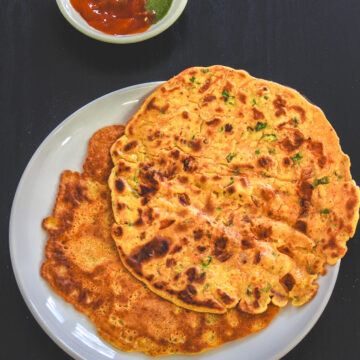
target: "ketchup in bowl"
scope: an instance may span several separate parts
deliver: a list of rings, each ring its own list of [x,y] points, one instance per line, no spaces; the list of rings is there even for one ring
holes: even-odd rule
[[[126,35],[144,32],[149,29],[150,26],[158,21],[165,16],[171,6],[172,0],[70,0],[73,7],[84,19],[92,27],[104,33],[112,35]]]

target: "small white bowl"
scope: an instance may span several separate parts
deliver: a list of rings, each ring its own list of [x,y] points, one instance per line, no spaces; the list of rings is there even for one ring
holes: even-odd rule
[[[70,0],[57,0],[58,7],[63,15],[71,25],[84,34],[97,40],[112,43],[122,44],[139,42],[153,37],[163,32],[175,22],[182,13],[186,5],[188,0],[173,0],[170,8],[167,14],[157,23],[153,25],[145,32],[131,35],[109,35],[97,30],[89,25],[72,6]]]

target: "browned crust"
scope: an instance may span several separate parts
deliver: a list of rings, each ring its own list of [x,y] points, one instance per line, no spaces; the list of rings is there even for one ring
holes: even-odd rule
[[[106,179],[110,171],[108,150],[114,138],[122,135],[122,127],[115,126],[102,129],[89,141],[89,151],[84,167],[84,173],[65,171],[61,176],[58,195],[51,217],[44,220],[43,226],[50,236],[46,245],[44,262],[41,268],[41,276],[47,280],[54,291],[75,307],[79,311],[87,315],[97,328],[100,335],[115,346],[124,351],[141,351],[153,356],[175,353],[197,353],[261,330],[268,325],[278,311],[277,307],[272,306],[263,314],[256,316],[234,310],[223,316],[211,316],[181,309],[152,293],[124,269],[119,259],[110,234],[110,230],[113,219],[111,210],[110,197],[106,184]]]

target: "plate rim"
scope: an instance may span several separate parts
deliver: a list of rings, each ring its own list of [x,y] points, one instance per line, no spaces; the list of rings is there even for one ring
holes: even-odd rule
[[[64,341],[53,332],[48,323],[38,310],[27,293],[20,274],[21,272],[16,260],[15,252],[14,227],[14,212],[18,202],[21,190],[24,185],[25,178],[37,156],[43,147],[58,130],[70,121],[87,107],[94,103],[112,95],[134,89],[146,87],[153,87],[153,91],[166,81],[154,81],[150,82],[141,83],[121,88],[110,92],[94,99],[79,108],[70,114],[53,129],[41,142],[31,157],[23,171],[16,188],[11,207],[9,223],[9,249],[12,268],[17,286],[26,305],[37,322],[42,329],[52,340],[57,345],[66,353],[75,359],[84,360],[85,358],[76,351],[74,347]],[[322,300],[320,305],[305,328],[281,351],[278,352],[268,360],[280,359],[288,353],[297,345],[302,341],[318,321],[329,301],[334,289],[338,277],[341,261],[340,259],[332,268],[334,272],[326,294]],[[106,342],[106,344],[113,347],[110,343]]]

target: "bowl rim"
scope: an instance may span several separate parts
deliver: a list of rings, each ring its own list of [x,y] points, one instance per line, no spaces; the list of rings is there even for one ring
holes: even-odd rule
[[[168,29],[180,16],[186,7],[188,0],[173,0],[168,12],[160,21],[152,26],[146,31],[142,33],[127,35],[112,35],[104,33],[87,24],[85,20],[83,25],[71,16],[70,11],[70,6],[73,11],[77,11],[72,6],[70,0],[56,0],[58,6],[62,14],[65,18],[72,26],[85,35],[97,40],[109,43],[122,44],[141,42],[156,36]],[[175,7],[174,13],[170,15],[169,13],[172,7]]]

